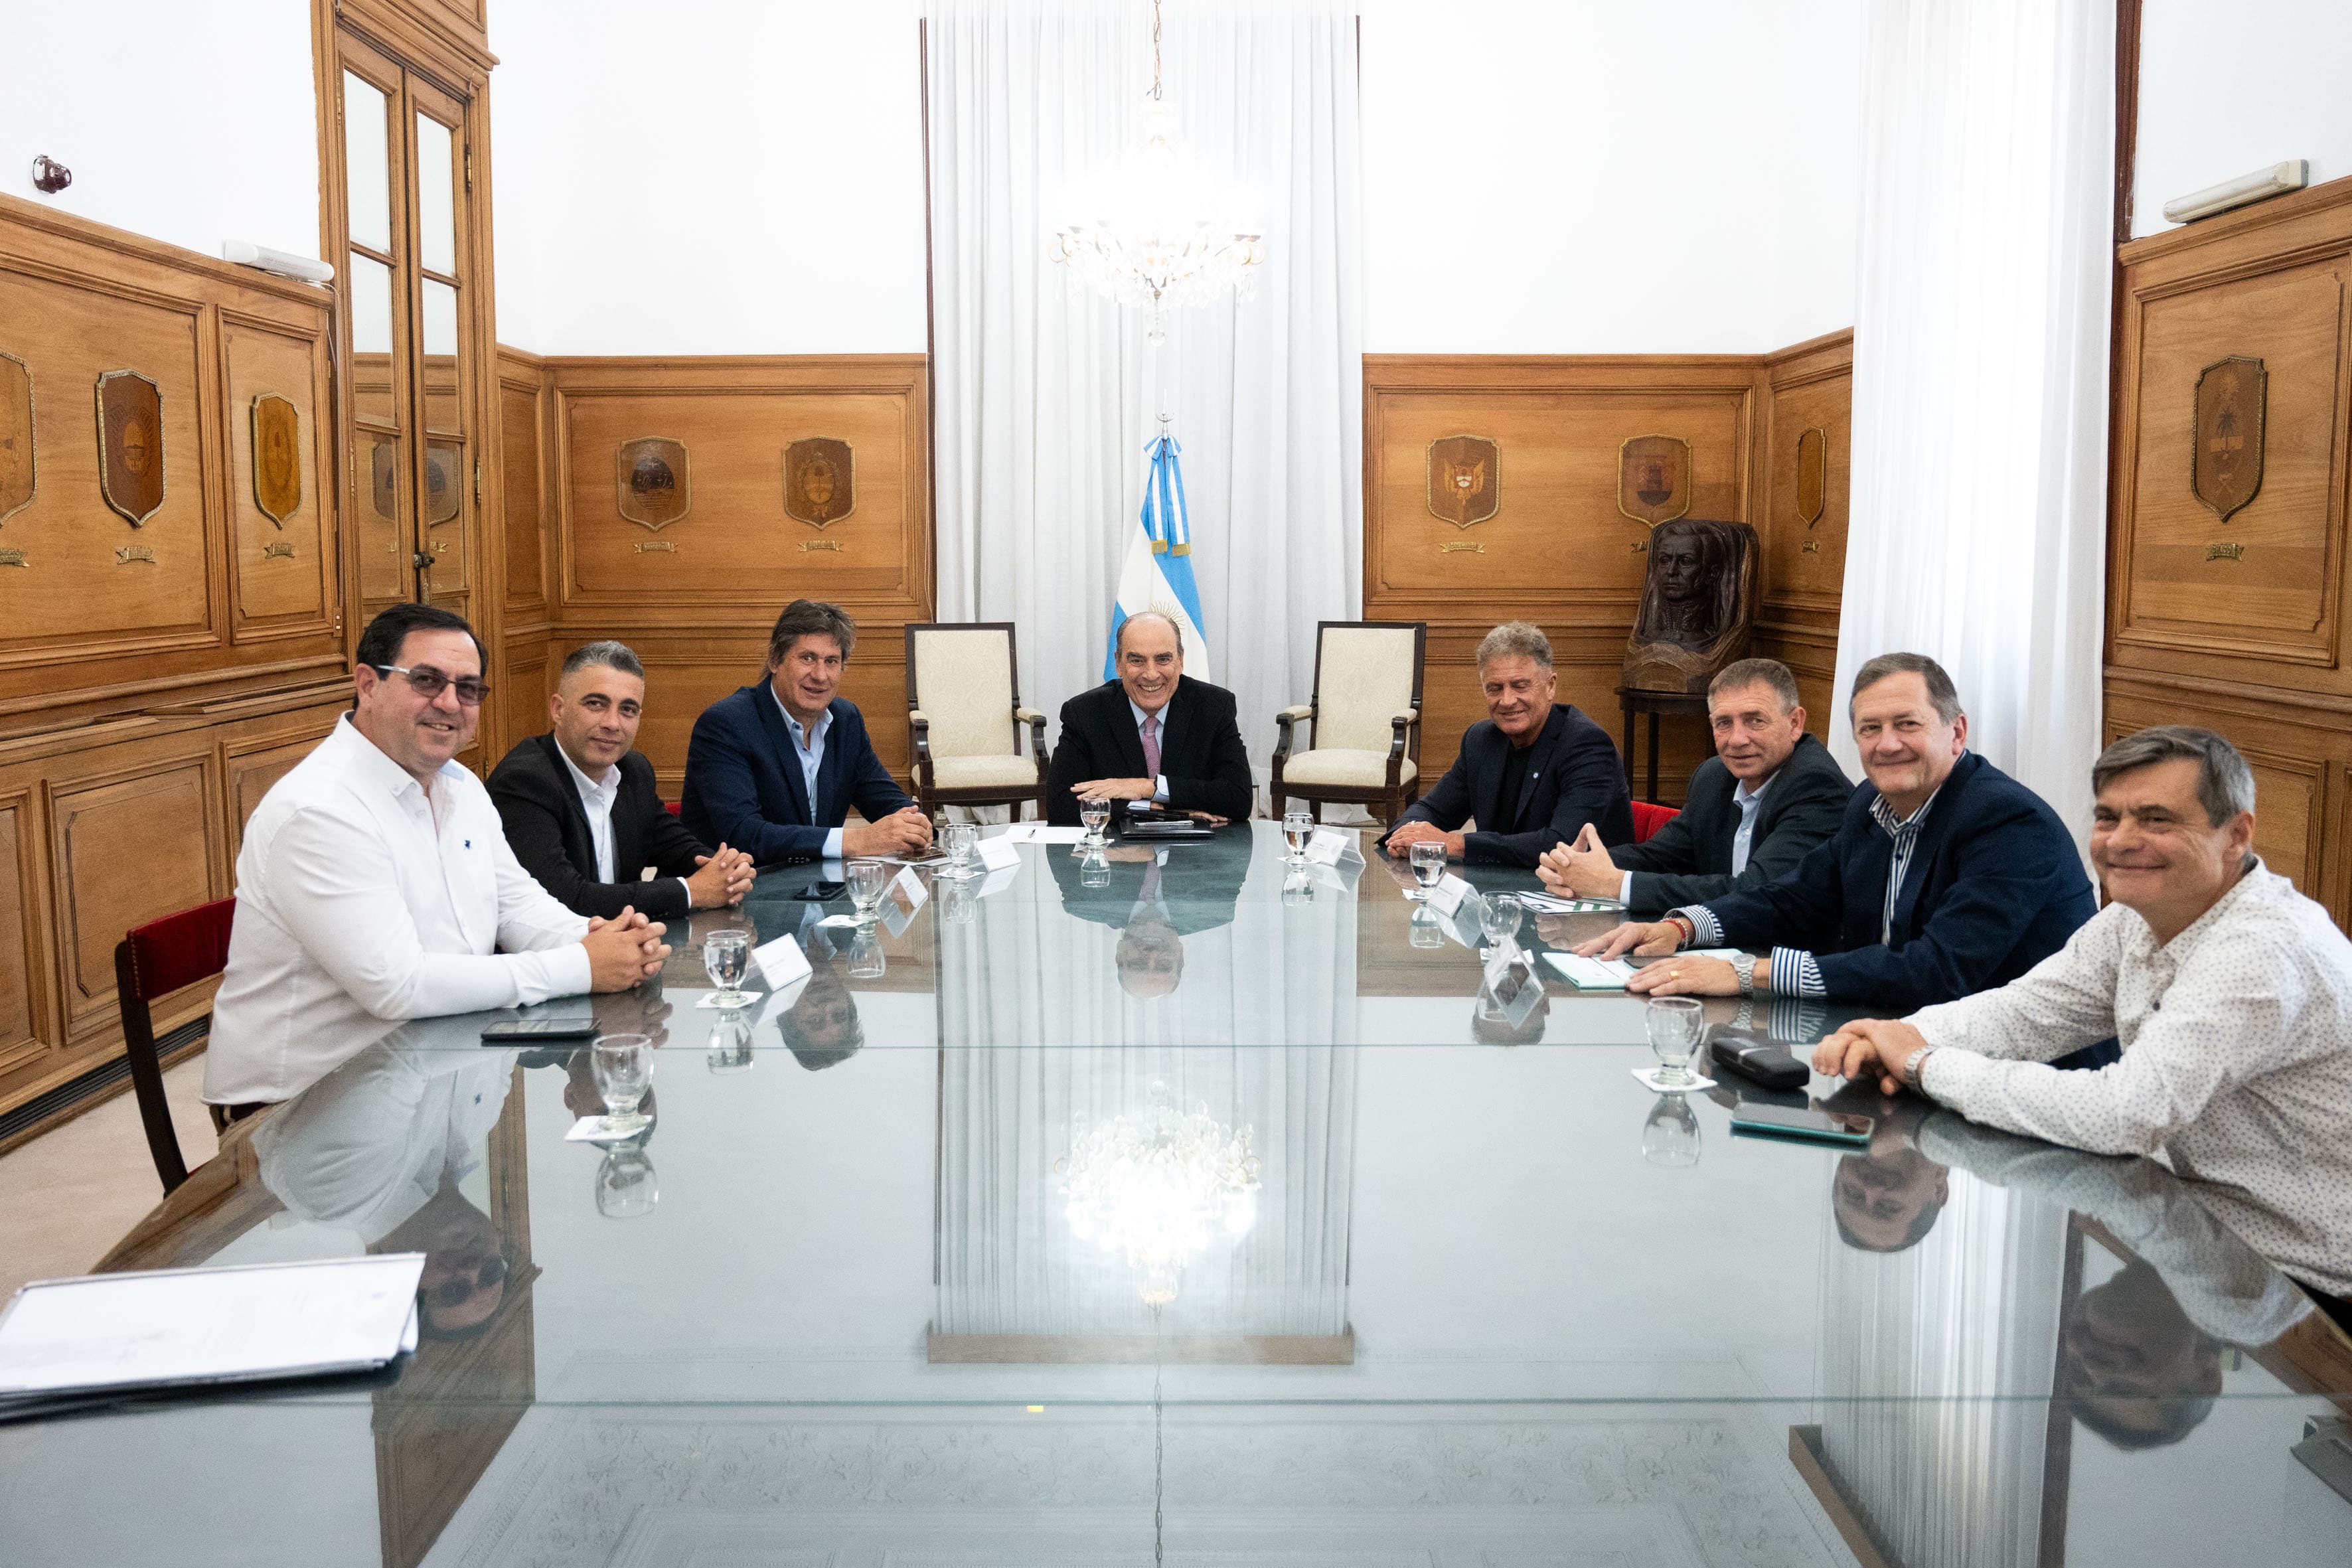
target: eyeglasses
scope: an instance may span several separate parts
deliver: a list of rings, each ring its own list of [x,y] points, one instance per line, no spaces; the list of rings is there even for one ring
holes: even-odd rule
[[[454,686],[459,704],[466,707],[478,707],[488,693],[489,686],[477,678],[458,678],[454,681],[443,672],[431,667],[405,668],[382,664],[369,666],[385,675],[397,674],[404,676],[415,692],[427,701],[436,699],[445,689]]]
[[[463,1304],[477,1291],[487,1290],[505,1281],[509,1278],[509,1267],[504,1256],[494,1253],[477,1266],[470,1275],[461,1269],[458,1273],[428,1288],[421,1288],[418,1294],[430,1304],[442,1307],[454,1307]]]

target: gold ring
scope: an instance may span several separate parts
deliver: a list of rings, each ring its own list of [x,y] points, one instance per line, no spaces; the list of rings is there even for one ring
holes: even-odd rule
[[[1679,978],[1680,971],[1677,969],[1671,969],[1667,972],[1669,980]]]

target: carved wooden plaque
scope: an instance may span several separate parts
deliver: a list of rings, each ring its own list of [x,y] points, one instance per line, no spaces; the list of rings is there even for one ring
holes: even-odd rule
[[[2231,355],[2203,368],[2195,393],[2195,447],[2191,488],[2198,500],[2224,521],[2252,500],[2261,488],[2263,468],[2267,372],[2261,358]]]
[[[378,438],[371,448],[370,493],[372,510],[377,518],[386,522],[396,522],[398,519],[397,496],[397,444],[389,438]]]
[[[37,488],[32,389],[28,367],[16,357],[0,351],[0,522],[30,503]]]
[[[656,532],[687,515],[690,508],[690,472],[688,450],[683,441],[663,437],[643,437],[620,443],[616,450],[616,507],[623,518]]]
[[[785,510],[789,516],[820,529],[850,515],[855,507],[854,452],[848,441],[827,437],[809,437],[792,443],[785,450]]]
[[[1686,441],[1664,434],[1628,438],[1622,444],[1617,502],[1622,513],[1650,527],[1681,517],[1689,510],[1690,453]]]
[[[253,489],[257,507],[280,527],[299,509],[302,492],[299,412],[289,400],[272,393],[256,395],[251,407],[251,425]]]
[[[1795,491],[1797,520],[1810,529],[1817,523],[1825,511],[1828,467],[1826,431],[1820,427],[1811,427],[1801,433],[1797,443]]]
[[[165,489],[160,388],[155,382],[131,370],[117,370],[100,375],[96,386],[102,495],[108,505],[138,528],[163,503]]]
[[[440,526],[457,519],[461,509],[463,490],[462,451],[456,444],[428,440],[426,447],[425,483],[425,510],[427,526]]]
[[[1462,529],[1494,518],[1499,507],[1499,444],[1491,438],[1459,434],[1432,442],[1428,450],[1428,507],[1433,515]]]

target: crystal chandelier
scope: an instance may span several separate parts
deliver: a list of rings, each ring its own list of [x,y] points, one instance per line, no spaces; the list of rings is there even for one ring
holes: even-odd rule
[[[1155,345],[1164,342],[1167,310],[1209,303],[1229,291],[1246,300],[1265,254],[1262,237],[1236,220],[1234,195],[1220,190],[1176,132],[1175,116],[1161,86],[1160,0],[1152,0],[1153,82],[1143,110],[1144,145],[1117,167],[1075,193],[1070,205],[1083,215],[1057,229],[1048,255],[1066,268],[1071,293],[1097,293],[1125,306],[1147,306],[1147,340]]]
[[[1068,1156],[1055,1163],[1068,1204],[1066,1214],[1075,1235],[1120,1257],[1142,1278],[1141,1300],[1155,1308],[1175,1299],[1181,1269],[1205,1250],[1215,1232],[1238,1239],[1255,1225],[1259,1165],[1251,1150],[1252,1128],[1234,1129],[1211,1118],[1205,1104],[1188,1115],[1171,1103],[1167,1085],[1154,1081],[1145,1110],[1112,1117],[1076,1130]]]

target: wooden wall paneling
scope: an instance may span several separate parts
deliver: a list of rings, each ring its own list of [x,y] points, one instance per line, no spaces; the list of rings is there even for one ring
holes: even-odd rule
[[[553,521],[548,481],[549,400],[543,360],[502,345],[498,350],[498,400],[493,425],[494,514],[484,526],[500,585],[502,614],[494,697],[499,721],[492,757],[501,757],[519,739],[542,730],[551,621],[548,579]]]
[[[227,875],[213,825],[219,814],[219,780],[211,747],[194,751],[179,745],[158,756],[52,788],[49,815],[68,1040],[78,1044],[114,1025],[113,948],[130,927],[220,896]]]
[[[331,526],[332,502],[327,481],[332,446],[328,354],[322,334],[289,332],[272,323],[224,312],[221,375],[226,387],[231,598],[235,610],[234,641],[250,643],[335,633],[332,623],[340,563]],[[301,424],[297,455],[301,479],[300,503],[283,521],[272,519],[256,500],[253,407],[263,394],[284,398],[294,405]]]
[[[1554,643],[1559,700],[1575,703],[1617,736],[1622,729],[1615,689],[1644,574],[1648,531],[1617,509],[1619,447],[1630,437],[1668,433],[1690,441],[1693,456],[1692,517],[1753,521],[1749,498],[1756,396],[1756,356],[1569,356],[1370,355],[1365,356],[1365,616],[1429,621],[1422,767],[1431,780],[1452,763],[1463,730],[1486,713],[1474,664],[1476,641],[1497,622],[1522,617],[1540,625]],[[1432,513],[1427,501],[1429,444],[1457,433],[1489,437],[1500,443],[1497,511],[1490,521],[1460,530]],[[1689,773],[1712,749],[1699,721],[1668,719],[1662,723],[1661,796],[1678,800]]]
[[[551,665],[577,643],[608,636],[631,644],[648,665],[647,718],[639,741],[670,795],[683,775],[686,733],[707,703],[759,677],[767,632],[785,603],[801,595],[836,601],[856,619],[860,637],[843,690],[866,712],[877,754],[897,773],[907,770],[902,626],[932,617],[933,593],[924,356],[843,355],[703,359],[547,359],[557,589],[549,646]],[[692,496],[688,514],[655,531],[623,518],[616,495],[615,459],[620,443],[653,434],[686,443]],[[785,514],[783,454],[790,442],[814,436],[847,439],[855,448],[855,510],[820,530]]]
[[[1755,653],[1780,659],[1796,674],[1812,732],[1826,740],[1843,710],[1833,690],[1850,495],[1852,403],[1852,333],[1849,329],[1766,356],[1759,368],[1757,494],[1762,502],[1758,524],[1764,557]],[[1808,430],[1821,430],[1825,448],[1819,515],[1809,525],[1799,503],[1801,448]]]
[[[50,1051],[58,1037],[50,1004],[49,966],[41,882],[40,836],[36,791],[26,786],[0,793],[0,1077],[40,1060]]]
[[[2112,453],[2105,691],[2109,737],[2158,722],[2196,722],[2228,735],[2247,755],[2258,783],[2256,850],[2344,924],[2352,907],[2352,675],[2344,650],[2347,500],[2352,500],[2352,315],[2346,287],[2352,262],[2352,178],[2121,246],[2115,449]],[[2208,367],[2231,355],[2260,357],[2265,375],[2261,489],[2226,521],[2198,500],[2193,488],[2196,384]]]

